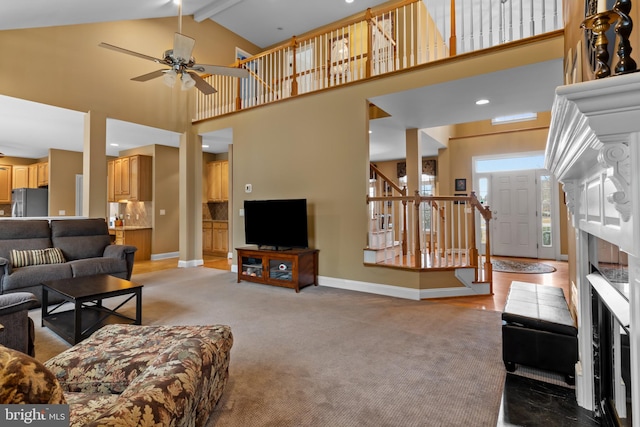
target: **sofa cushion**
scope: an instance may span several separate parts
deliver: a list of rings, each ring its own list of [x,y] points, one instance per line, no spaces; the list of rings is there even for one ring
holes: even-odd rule
[[[49,224],[47,220],[4,220],[0,222],[0,257],[10,259],[10,252],[13,248],[17,250],[42,249],[52,247]]]
[[[68,263],[58,264],[36,265],[19,268],[14,269],[10,275],[4,276],[2,286],[3,292],[20,289],[21,290],[31,286],[39,286],[45,281],[68,278],[72,278],[72,270]]]
[[[0,346],[0,385],[0,404],[62,404],[66,403],[61,387],[55,376],[39,361],[21,352]]]
[[[106,221],[100,218],[95,218],[91,219],[65,220],[51,220],[51,239],[53,246],[61,249],[65,257],[68,261],[87,258],[103,257],[104,250],[111,242]]]
[[[58,248],[47,248],[43,249],[21,250],[11,250],[10,255],[10,259],[13,268],[17,268],[32,265],[53,264],[66,262],[61,250]]]
[[[72,270],[73,277],[92,276],[90,275],[106,274],[119,275],[124,278],[127,273],[127,265],[126,260],[122,259],[108,258],[96,257],[98,258],[89,258],[70,261],[69,264]]]

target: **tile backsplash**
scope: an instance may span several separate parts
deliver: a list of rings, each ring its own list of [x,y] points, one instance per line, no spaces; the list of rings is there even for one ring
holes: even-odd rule
[[[210,203],[203,203],[202,211],[203,213],[203,220],[228,220],[228,202],[212,202]]]
[[[0,217],[11,217],[11,208],[12,208],[11,204],[0,204]]]
[[[153,202],[128,202],[124,203],[109,203],[109,215],[111,219],[117,215],[122,215],[125,225],[130,226],[152,227]]]

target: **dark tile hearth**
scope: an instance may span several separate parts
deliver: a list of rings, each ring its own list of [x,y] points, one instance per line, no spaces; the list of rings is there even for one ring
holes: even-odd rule
[[[586,427],[599,426],[598,420],[593,416],[592,412],[578,406],[573,388],[565,387],[528,378],[515,374],[507,373],[505,383],[501,408],[497,426],[504,427],[519,426],[523,427],[552,426],[582,426]]]

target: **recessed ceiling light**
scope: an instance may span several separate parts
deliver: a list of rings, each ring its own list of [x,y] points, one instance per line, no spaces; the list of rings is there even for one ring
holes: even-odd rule
[[[345,0],[345,2],[351,4],[349,3],[353,3],[354,0]]]
[[[120,145],[116,143],[110,143],[110,146],[117,147]]]
[[[476,105],[485,105],[490,103],[491,102],[487,99],[480,99],[476,101]]]
[[[202,143],[202,148],[209,148],[209,145],[203,144]]]

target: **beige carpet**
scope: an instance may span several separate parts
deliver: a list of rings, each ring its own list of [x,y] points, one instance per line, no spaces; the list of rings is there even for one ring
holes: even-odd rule
[[[209,422],[209,426],[475,426],[496,426],[505,374],[501,358],[500,313],[467,309],[429,302],[405,300],[322,287],[309,287],[296,294],[293,290],[243,282],[238,285],[235,274],[204,268],[171,270],[137,275],[133,279],[143,285],[143,324],[229,324],[234,334],[229,381],[223,396]],[[37,358],[44,360],[69,346],[47,329],[39,326],[40,312],[30,313],[36,322]]]

